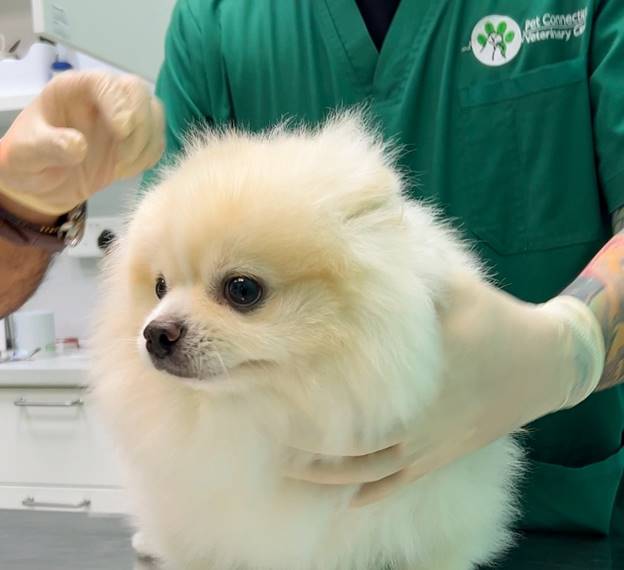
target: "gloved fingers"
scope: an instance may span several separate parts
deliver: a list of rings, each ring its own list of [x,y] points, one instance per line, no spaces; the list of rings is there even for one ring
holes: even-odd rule
[[[164,151],[164,140],[160,134],[154,134],[145,148],[134,163],[129,166],[127,172],[121,171],[120,177],[129,177],[134,176],[148,169],[156,164]]]
[[[49,168],[59,168],[75,166],[81,163],[87,154],[88,147],[85,137],[79,131],[69,128],[64,128],[46,127],[39,135],[38,139],[34,141],[29,154],[34,157],[30,166],[40,171]]]
[[[67,206],[66,201],[62,192],[50,192],[49,188],[60,188],[67,182],[70,170],[54,168],[43,172],[29,174],[27,183],[16,190],[9,188],[2,187],[2,193],[21,205],[36,212],[52,215],[59,216],[66,213],[70,208]],[[49,189],[45,192],[39,192],[43,188]]]
[[[401,470],[375,482],[365,484],[361,486],[359,490],[353,498],[350,504],[350,508],[355,509],[364,507],[381,500],[389,496],[395,492],[401,487],[407,484],[408,474],[406,470]]]
[[[382,479],[364,484],[353,498],[351,504],[351,508],[359,508],[381,500],[392,494],[401,487],[411,483],[477,450],[504,435],[496,432],[486,435],[475,427],[471,429],[465,429],[460,437],[452,437],[450,433],[445,437],[427,443],[423,442],[413,441],[406,445],[406,450],[409,454],[410,461],[401,469]]]
[[[153,99],[150,106],[150,114],[144,128],[135,130],[131,136],[118,147],[118,162],[114,173],[115,178],[124,178],[136,175],[154,165],[159,159],[164,149],[164,116],[161,105],[157,100]]]
[[[129,75],[117,76],[104,76],[97,77],[93,82],[92,89],[95,104],[118,140],[124,141],[136,132],[140,135],[142,129],[146,128],[151,111],[151,103],[152,97],[146,84],[138,78]]]
[[[285,475],[290,478],[311,483],[327,485],[341,485],[360,484],[378,481],[395,473],[403,468],[410,461],[405,455],[401,446],[395,446],[368,455],[351,457],[347,457],[337,462],[316,459],[306,462],[298,461],[288,465],[285,470]]]
[[[392,494],[401,487],[410,483],[448,464],[463,454],[468,453],[468,449],[452,445],[449,449],[441,447],[419,456],[415,461],[408,466],[394,472],[380,480],[365,483],[351,501],[350,508],[359,508],[381,500]]]
[[[147,86],[142,80],[130,75],[113,75],[109,73],[95,71],[91,72],[67,72],[60,75],[51,81],[48,89],[44,90],[45,99],[41,102],[45,111],[48,104],[60,108],[87,103],[94,105],[100,113],[113,134],[114,138],[122,140],[129,136],[144,119],[149,112],[151,95]]]
[[[25,173],[39,172],[51,167],[66,167],[78,164],[83,161],[87,150],[87,144],[83,135],[74,129],[49,127],[49,125],[41,125],[37,128],[31,129],[21,137],[10,144],[3,161],[6,168]]]
[[[350,447],[346,449],[341,445],[340,449],[332,448],[326,446],[319,447],[318,437],[315,437],[315,432],[309,430],[296,433],[289,433],[288,440],[288,444],[290,448],[309,455],[321,455],[331,458],[355,457],[366,456],[386,450],[404,443],[406,434],[410,430],[405,426],[398,426],[398,427],[376,442],[374,446],[356,441],[351,443]]]
[[[156,99],[152,99],[151,103],[152,119],[152,131],[149,144],[146,150],[139,159],[138,163],[141,169],[144,170],[152,167],[159,161],[165,149],[165,122],[164,111],[161,103]]]

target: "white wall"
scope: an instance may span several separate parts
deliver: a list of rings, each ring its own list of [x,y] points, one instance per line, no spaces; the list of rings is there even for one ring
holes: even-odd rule
[[[54,311],[57,337],[77,337],[83,339],[89,335],[90,314],[98,299],[98,284],[100,280],[99,261],[95,259],[82,259],[60,254],[49,270],[45,280],[33,297],[23,306],[21,310],[50,310]],[[117,216],[124,208],[128,198],[135,192],[139,182],[138,178],[126,182],[118,183],[95,195],[89,203],[89,216]]]
[[[35,40],[35,36],[32,30],[31,5],[31,0],[0,0],[0,33],[4,34],[6,38],[8,46],[18,39],[23,40],[17,52],[22,55],[26,53],[28,47]]]
[[[35,0],[41,8],[43,26],[41,31],[47,37],[53,39],[122,69],[135,73],[153,82],[156,77],[163,58],[165,33],[176,0]]]
[[[45,280],[32,298],[23,306],[20,310],[50,310],[54,312],[57,338],[77,337],[81,339],[87,338],[89,334],[90,315],[97,298],[96,287],[99,280],[98,261],[91,259],[84,259],[74,258],[61,254],[56,259],[49,270]]]

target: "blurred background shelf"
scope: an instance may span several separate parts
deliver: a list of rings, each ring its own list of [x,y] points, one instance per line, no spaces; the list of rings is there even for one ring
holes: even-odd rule
[[[57,56],[57,49],[52,45],[40,42],[36,42],[27,48],[21,59],[8,59],[0,60],[0,125],[7,126],[20,111],[34,99],[50,78],[50,67]]]
[[[9,126],[21,110],[25,107],[38,95],[39,91],[32,91],[27,93],[11,95],[0,95],[0,131]]]
[[[0,113],[10,113],[20,111],[34,99],[38,95],[39,91],[32,91],[24,94],[0,96]]]
[[[33,387],[37,386],[54,387],[66,386],[81,387],[87,385],[89,362],[88,353],[82,349],[65,353],[60,353],[35,357],[30,360],[0,363],[0,388],[11,386]]]

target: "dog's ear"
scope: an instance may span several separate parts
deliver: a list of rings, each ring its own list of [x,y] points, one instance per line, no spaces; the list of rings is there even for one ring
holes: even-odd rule
[[[400,180],[393,171],[387,168],[382,168],[365,173],[366,179],[362,180],[362,184],[350,192],[343,194],[340,201],[340,207],[344,221],[355,220],[380,211],[391,209],[399,205],[399,199],[401,192],[401,184]]]
[[[346,222],[363,217],[381,210],[395,207],[400,203],[403,185],[401,177],[394,164],[396,152],[387,144],[377,132],[369,128],[360,113],[349,112],[334,117],[327,122],[319,133],[319,141],[327,154],[328,160],[333,166],[330,171],[340,171],[339,179],[344,183],[327,189],[332,206]]]

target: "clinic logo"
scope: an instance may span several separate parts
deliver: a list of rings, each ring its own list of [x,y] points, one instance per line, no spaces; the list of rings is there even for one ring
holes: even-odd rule
[[[522,43],[522,34],[519,25],[510,17],[498,15],[490,15],[480,20],[474,28],[471,37],[471,49],[478,61],[488,66],[501,66],[513,60],[520,50]]]

